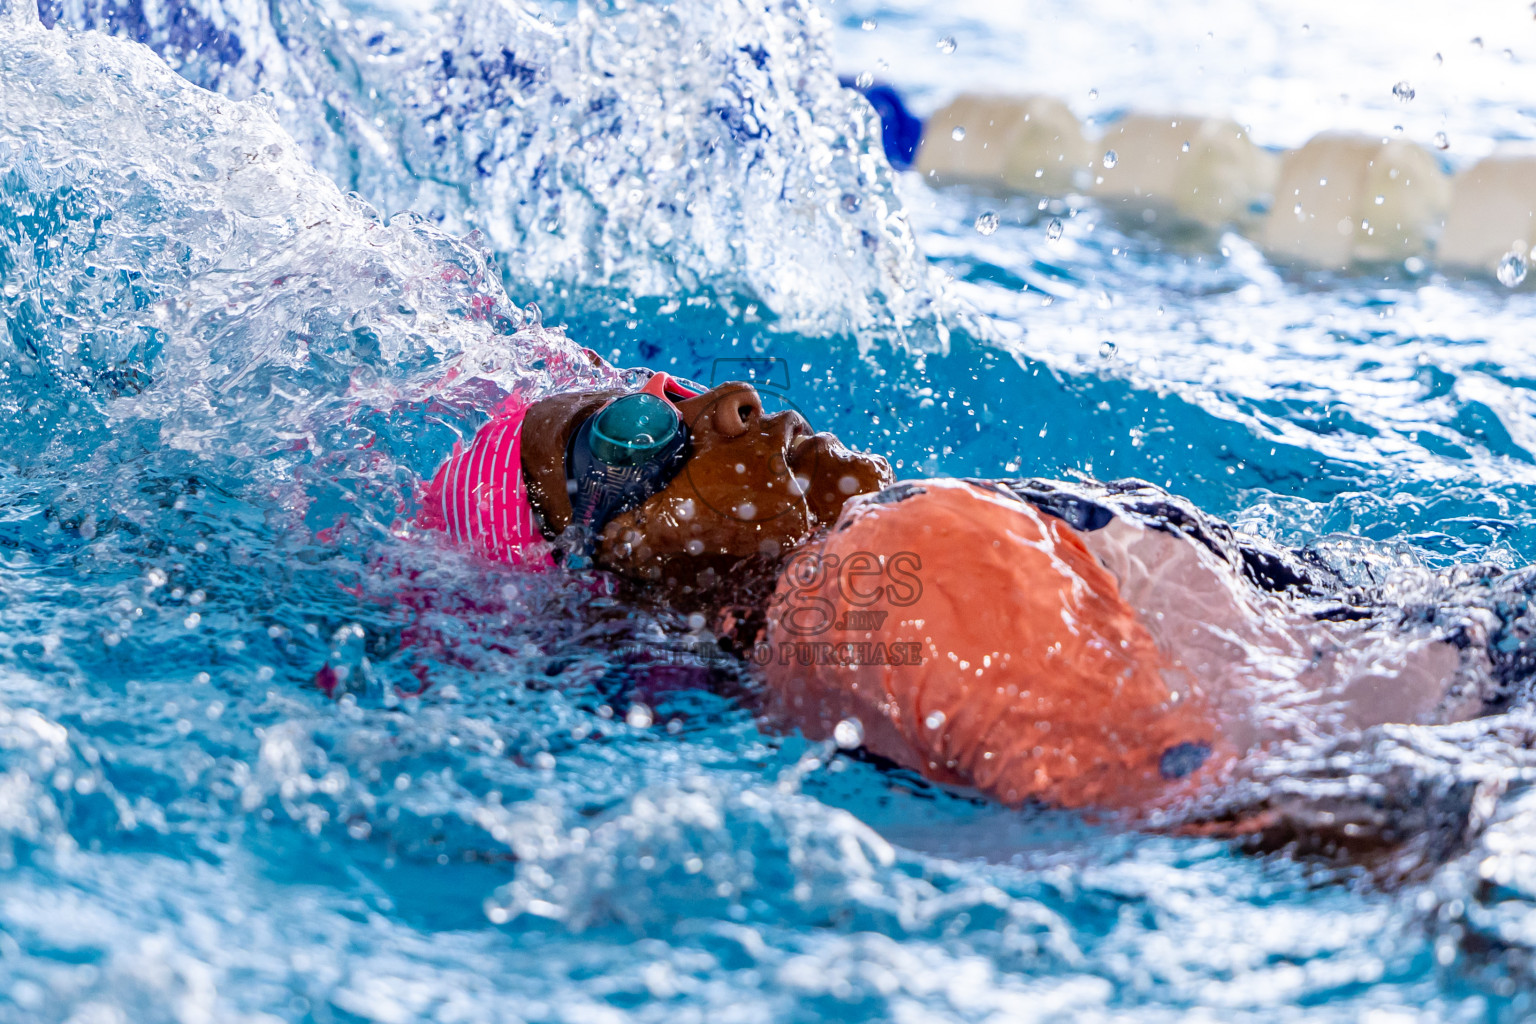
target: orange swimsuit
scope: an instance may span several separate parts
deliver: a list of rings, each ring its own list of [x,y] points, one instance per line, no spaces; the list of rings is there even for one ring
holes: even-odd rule
[[[1214,716],[1195,695],[1173,691],[1161,675],[1162,657],[1147,629],[1120,595],[1115,578],[1094,558],[1073,528],[1019,500],[959,481],[937,480],[904,485],[849,503],[831,532],[787,563],[769,611],[767,672],[772,702],[780,715],[814,738],[828,737],[845,718],[861,723],[864,748],[943,783],[967,785],[1014,805],[1033,797],[1056,806],[1122,809],[1151,807],[1191,791],[1219,771]]]

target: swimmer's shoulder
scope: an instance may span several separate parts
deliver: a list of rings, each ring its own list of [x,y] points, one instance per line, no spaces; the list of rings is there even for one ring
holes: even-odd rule
[[[1085,478],[1066,481],[1037,478],[984,479],[966,478],[961,482],[1008,499],[1022,502],[1082,533],[1090,534],[1122,521],[1164,533],[1179,540],[1202,545],[1261,590],[1319,597],[1339,590],[1337,575],[1312,552],[1285,548],[1239,530],[1198,508],[1193,502],[1146,480],[1128,478],[1106,482]],[[864,500],[880,504],[897,504],[923,491],[923,481],[904,481]]]
[[[1240,530],[1199,508],[1191,500],[1143,479],[1127,478],[1104,482],[1086,478],[1064,481],[1034,478],[1019,478],[987,482],[1083,531],[1099,530],[1118,520],[1131,522],[1202,545],[1263,591],[1319,598],[1338,593],[1342,583],[1335,571],[1310,550],[1287,548]]]

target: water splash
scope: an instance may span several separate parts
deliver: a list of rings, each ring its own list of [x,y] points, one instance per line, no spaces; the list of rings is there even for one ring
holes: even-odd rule
[[[190,451],[256,456],[284,438],[302,448],[358,406],[424,399],[475,379],[535,394],[565,380],[592,377],[578,348],[508,301],[481,251],[409,215],[387,222],[313,169],[265,106],[204,93],[142,54],[101,36],[31,30],[0,40],[0,103],[8,113],[0,129],[0,300],[8,358],[0,385],[18,417],[54,409],[61,429],[142,421],[155,424],[161,444]]]
[[[1266,1020],[1299,1003],[1317,1020],[1419,1010],[1449,1020],[1523,1015],[1462,975],[1474,952],[1530,926],[1520,886],[1476,873],[1490,855],[1523,871],[1519,817],[1425,888],[1386,894],[1281,858],[1241,858],[1219,843],[1117,835],[1063,815],[1004,811],[755,727],[750,713],[691,678],[642,690],[610,648],[637,636],[655,643],[678,625],[544,581],[513,580],[422,542],[395,543],[392,519],[411,486],[475,420],[481,396],[589,380],[572,345],[508,301],[482,251],[416,219],[385,220],[329,185],[274,125],[302,123],[283,103],[326,103],[299,90],[249,107],[190,91],[132,46],[5,38],[5,166],[22,169],[4,186],[7,325],[0,462],[0,863],[0,929],[17,1018],[167,1020],[281,1017],[480,1020],[740,1015],[866,1020],[1217,1014]],[[949,234],[945,266],[1001,308],[1023,295],[1033,333],[1018,356],[959,337],[950,353],[866,360],[816,334],[774,336],[708,306],[655,314],[597,304],[578,335],[645,358],[646,335],[668,337],[663,357],[775,350],[808,375],[793,392],[825,422],[889,446],[910,472],[1097,471],[1155,476],[1286,540],[1354,531],[1336,559],[1373,578],[1372,538],[1409,538],[1413,556],[1451,559],[1533,550],[1525,394],[1534,375],[1518,344],[1529,295],[1279,277],[1238,245],[1157,251],[1093,218],[1074,220],[1072,266],[1017,217],[982,242],[973,221],[997,199],[933,196]],[[1277,816],[1341,839],[1383,807],[1435,838],[1467,816],[1483,779],[1517,778],[1528,738],[1417,728],[1278,758],[1261,800],[1299,793]],[[242,57],[204,58],[233,98],[246,71],[299,58],[261,42],[210,3],[153,29],[240,39]],[[406,698],[412,679],[402,578],[453,600],[419,612],[449,643],[428,659],[433,688]],[[350,168],[371,164],[366,121],[311,134],[353,140]],[[334,702],[310,684],[320,663],[349,670]],[[1093,358],[1104,336],[1121,339],[1113,361]],[[380,338],[348,336],[354,311]],[[1483,916],[1463,933],[1454,903]]]
[[[667,6],[580,3],[563,23],[529,6],[439,3],[422,10],[352,9],[315,0],[283,0],[269,7],[209,10],[183,0],[130,21],[115,5],[89,0],[43,0],[48,20],[103,28],[147,41],[193,81],[235,96],[269,90],[279,117],[320,170],[386,212],[410,209],[455,232],[478,228],[498,255],[513,291],[539,295],[566,289],[603,289],[637,297],[707,296],[734,310],[758,302],[790,329],[898,336],[922,345],[942,344],[945,305],[940,287],[918,253],[881,150],[878,122],[865,100],[839,86],[828,56],[826,19],[809,0],[716,4],[696,0]],[[867,198],[854,212],[835,202],[847,193]]]

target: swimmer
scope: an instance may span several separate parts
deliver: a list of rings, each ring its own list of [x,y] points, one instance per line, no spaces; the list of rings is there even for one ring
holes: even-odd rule
[[[700,614],[742,657],[761,667],[769,717],[812,738],[834,738],[942,783],[971,788],[1001,801],[1156,816],[1240,778],[1279,744],[1348,735],[1381,723],[1449,723],[1504,709],[1536,673],[1536,659],[1525,653],[1536,574],[1478,567],[1371,587],[1350,586],[1318,557],[1249,537],[1149,483],[934,480],[896,481],[885,458],[851,450],[792,411],[768,414],[752,385],[736,382],[708,389],[656,372],[635,390],[574,393],[504,407],[436,472],[418,521],[492,560],[543,570],[559,562],[605,571],[681,611]]]

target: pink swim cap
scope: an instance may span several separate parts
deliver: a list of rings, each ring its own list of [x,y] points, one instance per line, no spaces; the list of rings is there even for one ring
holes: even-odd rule
[[[529,402],[512,395],[477,433],[468,448],[457,444],[452,455],[437,472],[426,491],[417,524],[425,528],[441,530],[483,556],[512,565],[547,567],[553,564],[549,545],[539,528],[526,488],[521,461],[521,433]]]

